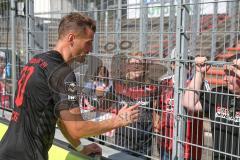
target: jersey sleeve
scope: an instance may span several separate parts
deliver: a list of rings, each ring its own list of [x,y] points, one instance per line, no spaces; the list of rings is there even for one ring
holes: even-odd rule
[[[75,75],[71,68],[66,65],[62,65],[56,69],[50,74],[48,82],[49,82],[49,86],[52,92],[53,100],[53,101],[55,105],[55,112],[57,116],[58,116],[61,110],[68,110],[74,108],[79,107],[79,101],[77,89],[77,84]]]

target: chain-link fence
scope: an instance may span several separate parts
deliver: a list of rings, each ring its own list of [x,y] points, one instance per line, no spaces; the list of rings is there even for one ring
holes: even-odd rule
[[[99,136],[92,137],[92,139],[102,144],[122,150],[127,153],[141,158],[162,159],[240,159],[239,119],[238,100],[239,81],[237,75],[223,67],[227,64],[232,64],[232,60],[237,58],[240,51],[239,33],[240,27],[240,6],[238,0],[104,0],[100,1],[94,0],[63,0],[59,1],[49,0],[27,0],[12,4],[7,0],[2,0],[0,4],[0,19],[1,23],[0,30],[0,47],[6,58],[0,63],[5,65],[2,74],[3,88],[1,92],[1,108],[12,108],[11,89],[5,88],[13,88],[21,65],[25,63],[36,54],[53,49],[57,38],[57,29],[60,18],[70,12],[79,12],[90,15],[97,23],[97,30],[95,34],[93,51],[88,57],[85,63],[75,68],[76,77],[82,89],[79,93],[80,105],[84,119],[98,121],[114,117],[123,105],[139,103],[140,107],[140,116],[139,121],[129,126],[117,129]],[[198,56],[208,56],[207,64],[211,66],[207,72],[202,73],[204,81],[196,81],[197,71],[194,58]],[[231,75],[235,84],[232,89],[225,77]],[[20,66],[15,69],[8,69],[8,65]],[[16,59],[12,58],[13,53],[17,54]],[[16,8],[17,13],[9,8]],[[201,109],[193,109],[199,105]]]

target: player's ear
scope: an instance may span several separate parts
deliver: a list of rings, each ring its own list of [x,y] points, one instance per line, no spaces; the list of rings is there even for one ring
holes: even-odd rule
[[[67,40],[71,47],[72,45],[73,47],[74,41],[75,37],[76,38],[74,34],[71,32],[67,35]]]

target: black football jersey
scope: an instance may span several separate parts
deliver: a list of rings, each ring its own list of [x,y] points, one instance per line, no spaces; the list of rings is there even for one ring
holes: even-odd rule
[[[15,99],[14,108],[9,126],[0,144],[0,160],[44,160],[48,159],[48,152],[53,142],[55,131],[56,122],[59,116],[59,111],[67,109],[71,107],[79,107],[76,88],[76,78],[73,71],[66,62],[65,63],[60,53],[56,51],[50,51],[45,53],[37,55],[30,60],[21,71],[21,75],[17,83],[17,89],[15,95]]]

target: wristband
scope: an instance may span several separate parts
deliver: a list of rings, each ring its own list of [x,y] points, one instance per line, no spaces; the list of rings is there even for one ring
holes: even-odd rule
[[[84,149],[84,145],[83,145],[80,143],[75,149],[80,152],[81,151]]]

